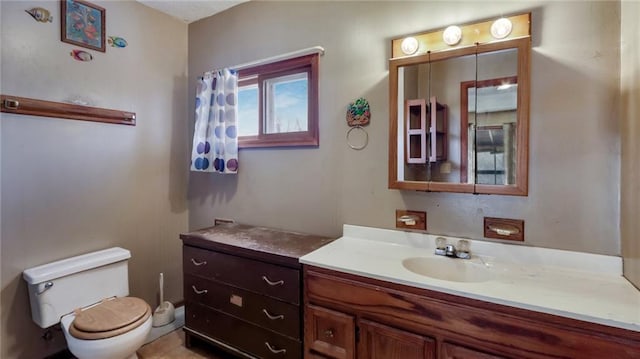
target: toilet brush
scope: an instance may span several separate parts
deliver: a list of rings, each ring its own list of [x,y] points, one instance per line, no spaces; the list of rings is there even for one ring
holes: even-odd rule
[[[155,310],[153,314],[152,321],[152,327],[158,327],[166,325],[174,321],[175,319],[175,309],[173,304],[168,301],[164,301],[163,288],[164,286],[163,273],[160,273],[159,279],[160,299],[160,304]]]

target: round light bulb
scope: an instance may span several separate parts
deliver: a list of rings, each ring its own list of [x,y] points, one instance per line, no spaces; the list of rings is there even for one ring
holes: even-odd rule
[[[451,46],[455,45],[459,43],[462,37],[462,32],[460,27],[456,26],[449,26],[444,30],[443,35],[443,40],[447,45]]]
[[[512,29],[512,24],[510,20],[506,18],[501,18],[493,22],[490,31],[492,36],[496,39],[502,39],[507,37],[511,33]]]
[[[407,55],[411,55],[415,53],[418,49],[418,44],[419,46],[417,39],[413,37],[407,37],[402,41],[401,45],[401,49],[403,53]]]

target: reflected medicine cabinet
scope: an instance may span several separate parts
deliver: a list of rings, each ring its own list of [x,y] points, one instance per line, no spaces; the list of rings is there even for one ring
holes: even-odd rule
[[[430,98],[428,105],[425,99],[409,99],[405,101],[405,108],[406,122],[405,126],[406,164],[426,164],[428,160],[430,162],[446,161],[447,133],[447,106],[438,102],[435,96]]]
[[[511,195],[526,196],[528,192],[528,150],[530,59],[531,40],[530,35],[530,13],[460,26],[460,37],[454,45],[443,29],[392,40],[392,57],[389,61],[390,101],[389,168],[389,189]],[[506,23],[510,26],[506,29],[495,27]]]

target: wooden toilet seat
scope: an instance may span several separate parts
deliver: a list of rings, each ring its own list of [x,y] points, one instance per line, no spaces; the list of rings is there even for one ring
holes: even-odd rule
[[[145,322],[151,315],[151,309],[147,303],[141,299],[133,297],[123,297],[102,301],[104,302],[76,313],[75,318],[69,329],[70,334],[76,338],[87,340],[94,340],[110,338],[127,332],[136,328]]]

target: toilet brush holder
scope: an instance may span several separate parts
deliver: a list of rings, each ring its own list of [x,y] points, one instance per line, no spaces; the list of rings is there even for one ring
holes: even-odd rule
[[[152,317],[152,327],[160,327],[169,324],[175,320],[175,309],[173,304],[168,301],[164,301],[163,288],[164,286],[163,273],[160,273],[159,279],[160,295],[160,304],[155,310]]]

